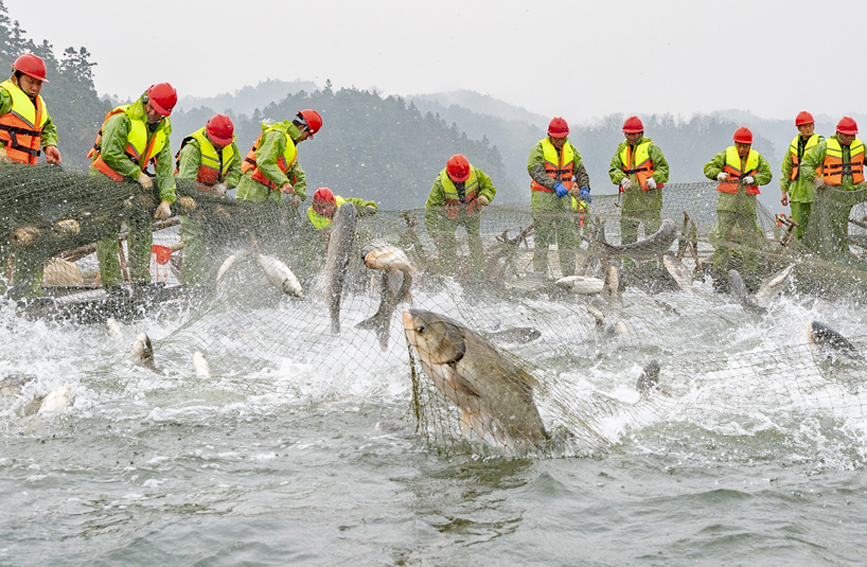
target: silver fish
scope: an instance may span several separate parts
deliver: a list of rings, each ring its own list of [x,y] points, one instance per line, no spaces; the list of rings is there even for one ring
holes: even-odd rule
[[[602,293],[605,286],[605,281],[599,278],[587,277],[574,275],[558,279],[555,283],[559,286],[579,295],[593,295]]]
[[[660,364],[658,360],[652,359],[644,368],[640,376],[637,381],[636,387],[642,394],[646,393],[652,389],[658,387],[660,372]]]
[[[597,332],[606,337],[613,337],[627,334],[630,331],[625,323],[621,321],[611,324],[606,324],[606,320],[604,314],[598,309],[590,305],[585,305],[586,310],[593,316],[596,322],[595,327]]]
[[[391,316],[397,304],[405,300],[412,301],[409,293],[413,280],[412,275],[419,273],[412,266],[404,250],[393,245],[380,243],[366,246],[361,251],[362,260],[369,268],[388,272],[380,275],[380,304],[376,313],[371,317],[357,324],[356,328],[376,331],[383,351],[387,348]]]
[[[670,249],[677,236],[674,220],[664,219],[658,231],[649,237],[634,243],[623,245],[615,245],[607,243],[604,233],[604,225],[600,225],[595,236],[591,238],[589,249],[590,254],[597,257],[615,257],[630,258],[634,260],[641,261],[657,259]]]
[[[762,300],[770,296],[775,292],[778,291],[781,286],[789,277],[795,268],[795,264],[792,264],[763,281],[761,286],[754,296],[757,301]]]
[[[220,267],[218,271],[215,283],[219,283],[224,276],[232,266],[238,257],[234,254],[232,254],[226,258]]]
[[[729,286],[731,294],[745,309],[760,313],[765,313],[768,309],[755,302],[748,292],[741,276],[736,270],[732,269],[728,271]]]
[[[130,362],[136,366],[141,366],[150,370],[157,371],[154,361],[154,351],[150,340],[147,334],[143,332],[137,336],[135,340],[129,356]]]
[[[325,276],[326,294],[330,312],[332,333],[336,335],[340,333],[340,307],[342,291],[353,244],[357,217],[355,206],[350,202],[345,202],[335,214],[327,248],[327,258],[324,272]]]
[[[445,316],[418,309],[404,311],[403,318],[404,328],[407,339],[419,358],[424,372],[440,391],[462,411],[462,430],[465,436],[478,438],[492,446],[510,449],[517,454],[524,454],[547,444],[548,436],[533,398],[533,390],[536,380],[501,353],[493,344],[478,333]]]
[[[612,303],[616,303],[620,300],[619,293],[619,272],[616,266],[610,265],[607,270],[601,293],[602,297]]]
[[[213,374],[210,365],[203,355],[200,351],[196,351],[192,358],[192,362],[195,373],[196,376],[205,377],[209,377]]]
[[[686,289],[692,286],[693,280],[693,275],[673,254],[664,254],[662,258],[663,263],[666,269],[681,289]]]
[[[257,254],[256,258],[264,273],[269,283],[285,294],[303,298],[303,291],[299,281],[289,267],[277,258],[269,255]]]
[[[46,413],[58,411],[65,409],[71,405],[72,401],[72,395],[70,390],[67,386],[63,386],[51,392],[46,396],[42,400],[37,413]]]

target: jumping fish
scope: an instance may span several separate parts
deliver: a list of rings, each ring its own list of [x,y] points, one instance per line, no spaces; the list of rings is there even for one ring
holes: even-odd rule
[[[795,268],[795,264],[792,264],[763,281],[761,286],[754,296],[757,301],[762,300],[770,296],[775,292],[778,291],[781,286],[789,277]]]
[[[203,355],[200,351],[196,351],[192,358],[192,362],[195,373],[196,376],[205,377],[209,377],[213,374],[210,365]]]
[[[412,284],[412,274],[414,270],[410,264],[407,255],[400,249],[390,245],[368,246],[362,250],[362,257],[366,265],[371,268],[386,271],[380,275],[380,304],[376,313],[371,317],[357,324],[356,328],[376,331],[382,350],[387,350],[390,325],[392,314],[397,304],[409,297],[409,291]],[[399,287],[395,291],[392,286],[393,277],[400,280]]]
[[[220,267],[218,271],[215,283],[219,283],[223,277],[233,265],[237,258],[236,254],[232,254],[226,258]]]
[[[683,264],[681,261],[671,254],[664,254],[662,257],[663,264],[668,272],[677,284],[680,289],[687,289],[693,284],[693,276]]]
[[[70,390],[67,386],[63,386],[51,392],[43,398],[38,410],[37,413],[45,413],[59,411],[68,408],[72,401],[72,395]]]
[[[748,292],[745,284],[739,273],[735,269],[728,270],[728,276],[731,295],[746,309],[759,313],[766,313],[768,309],[755,302]]]
[[[592,255],[598,257],[615,257],[630,258],[634,260],[641,261],[657,259],[670,249],[677,236],[674,220],[664,218],[659,230],[652,235],[640,241],[624,245],[615,245],[607,243],[604,233],[604,225],[600,225],[595,236],[591,238],[589,250]]]
[[[150,340],[147,334],[143,332],[137,336],[135,340],[129,356],[130,362],[136,366],[141,366],[154,371],[158,371],[154,362],[154,351]]]
[[[517,454],[525,454],[547,444],[548,436],[533,398],[533,388],[537,381],[504,355],[487,339],[448,317],[419,309],[410,309],[403,313],[404,330],[408,341],[418,356],[425,374],[443,394],[462,411],[462,432],[467,438],[475,436],[492,446],[506,448]]]
[[[644,394],[657,387],[659,383],[660,369],[660,364],[658,360],[652,359],[644,368],[640,376],[637,381],[636,387],[638,391]]]
[[[600,310],[590,305],[585,305],[586,310],[593,316],[596,322],[596,330],[604,336],[607,337],[612,337],[627,334],[629,330],[625,323],[621,321],[613,324],[606,324],[605,316]]]
[[[346,202],[340,206],[333,220],[333,224],[327,247],[327,258],[324,272],[325,276],[326,295],[329,306],[331,321],[332,333],[336,335],[340,333],[340,305],[343,286],[354,240],[357,215],[355,207],[351,202]]]
[[[283,293],[289,295],[299,297],[303,297],[303,291],[299,281],[289,267],[277,258],[269,255],[256,254],[257,261],[263,270],[268,282]]]
[[[619,272],[617,267],[611,264],[606,271],[606,275],[603,284],[603,288],[601,292],[602,297],[612,303],[615,303],[619,301]]]

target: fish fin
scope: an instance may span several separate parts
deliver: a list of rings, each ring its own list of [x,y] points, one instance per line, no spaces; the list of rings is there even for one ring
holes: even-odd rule
[[[477,397],[481,397],[480,392],[470,383],[464,380],[462,376],[456,372],[454,376],[453,383],[455,387],[456,391],[472,396]]]

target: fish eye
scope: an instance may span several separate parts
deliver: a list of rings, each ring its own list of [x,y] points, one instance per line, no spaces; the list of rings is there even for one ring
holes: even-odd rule
[[[426,326],[422,324],[420,325],[418,325],[415,330],[417,333],[422,334],[425,332],[426,328]]]

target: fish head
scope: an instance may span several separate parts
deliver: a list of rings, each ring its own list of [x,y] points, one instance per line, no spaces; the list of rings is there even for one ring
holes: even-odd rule
[[[409,342],[416,350],[423,362],[433,366],[455,364],[461,360],[466,352],[466,343],[462,326],[456,322],[444,316],[429,311],[418,309],[404,310],[403,319],[405,334]]]

